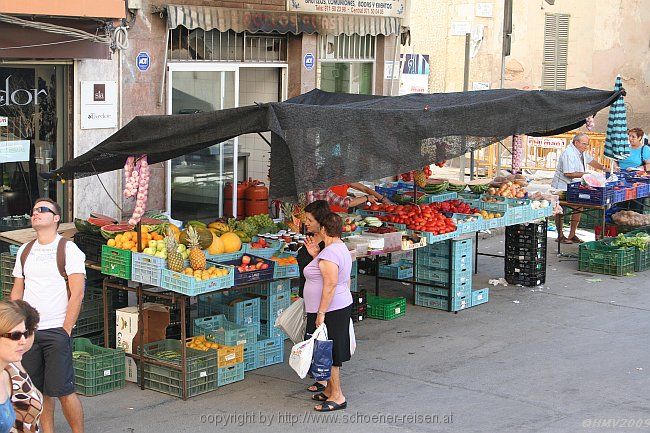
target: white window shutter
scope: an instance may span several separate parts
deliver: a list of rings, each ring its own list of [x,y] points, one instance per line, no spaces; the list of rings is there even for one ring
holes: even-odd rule
[[[553,90],[566,89],[568,57],[568,45],[569,15],[565,14],[549,14],[545,14],[544,37],[542,81],[541,87],[546,90]]]

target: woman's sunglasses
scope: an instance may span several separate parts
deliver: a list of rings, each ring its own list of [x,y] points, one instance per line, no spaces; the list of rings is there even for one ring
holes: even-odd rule
[[[55,215],[57,215],[57,213],[53,210],[45,206],[39,206],[41,207],[37,207],[33,208],[32,213],[32,215],[39,213],[44,213],[49,212]]]
[[[20,337],[25,337],[25,339],[30,338],[33,333],[33,331],[27,330],[24,332],[16,331],[8,333],[0,334],[1,337],[7,338],[13,341],[18,341],[22,338]]]

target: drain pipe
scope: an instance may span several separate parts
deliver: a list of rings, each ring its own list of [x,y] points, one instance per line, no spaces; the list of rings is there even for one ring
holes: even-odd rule
[[[169,36],[170,31],[167,28],[165,38],[163,64],[161,82],[160,88],[159,97],[157,104],[158,107],[162,106],[164,96],[164,92],[166,79],[167,55],[168,52]]]

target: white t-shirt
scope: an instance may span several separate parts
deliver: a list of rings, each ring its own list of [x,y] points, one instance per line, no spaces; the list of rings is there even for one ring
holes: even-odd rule
[[[26,260],[24,276],[25,287],[23,299],[36,309],[40,315],[39,330],[62,327],[65,320],[68,302],[68,297],[65,280],[60,274],[57,265],[56,255],[59,241],[62,237],[59,234],[51,244],[42,245],[36,240]],[[78,274],[85,274],[85,254],[72,242],[66,242],[66,254],[65,267],[67,275]],[[19,248],[16,257],[16,262],[13,272],[14,278],[23,278],[23,274],[20,259],[26,243]]]
[[[586,152],[583,153],[578,150],[572,142],[561,155],[558,161],[555,174],[551,184],[554,189],[566,191],[569,183],[578,181],[564,175],[564,173],[581,172],[586,172],[586,166],[595,159]]]

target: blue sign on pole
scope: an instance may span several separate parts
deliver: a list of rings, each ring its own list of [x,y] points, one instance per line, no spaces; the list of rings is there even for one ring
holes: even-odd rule
[[[315,64],[315,58],[313,54],[311,53],[306,53],[304,57],[304,65],[305,69],[309,71],[312,70]]]
[[[150,55],[146,52],[142,51],[140,52],[139,52],[136,58],[136,62],[137,68],[141,71],[146,71],[149,69],[151,62]]]

